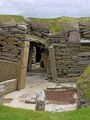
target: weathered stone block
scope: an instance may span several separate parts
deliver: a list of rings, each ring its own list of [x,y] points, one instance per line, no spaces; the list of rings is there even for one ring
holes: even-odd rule
[[[5,95],[16,90],[17,84],[17,80],[15,79],[11,79],[13,80],[8,80],[0,83],[1,86],[4,86],[4,90],[5,88],[4,93]]]
[[[4,86],[0,85],[0,104],[3,104],[4,94],[5,94],[4,91],[5,91]]]
[[[27,30],[27,29],[26,25],[17,25],[16,27],[21,30]]]
[[[15,36],[16,38],[25,39],[26,35],[25,37],[25,34],[16,34],[15,32]]]
[[[80,41],[80,36],[79,31],[72,31],[74,32],[70,32],[69,36],[68,41]]]
[[[13,79],[17,77],[18,69],[19,65],[18,67],[18,63],[11,62],[0,60],[0,82],[8,80]]]
[[[44,111],[45,109],[45,92],[42,90],[38,91],[36,93],[36,105],[35,110]]]
[[[15,33],[21,34],[25,34],[26,32],[17,28],[12,28],[14,29],[9,30],[12,34]]]

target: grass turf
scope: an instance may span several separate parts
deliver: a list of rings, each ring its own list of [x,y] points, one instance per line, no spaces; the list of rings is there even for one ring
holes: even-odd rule
[[[0,106],[0,120],[90,120],[90,108],[78,110],[69,112],[56,113],[50,112],[41,112],[28,110],[20,109],[12,108],[1,105]]]
[[[27,18],[30,19],[31,23],[33,22],[34,23],[38,25],[45,26],[47,26],[48,27],[50,32],[53,33],[58,33],[59,31],[59,33],[63,31],[64,29],[65,28],[70,27],[70,28],[78,25],[77,20],[75,18],[71,17],[61,17],[57,18]]]
[[[15,15],[0,15],[0,23],[9,22],[15,22],[20,23],[24,23],[24,17],[23,16]]]
[[[89,64],[87,68],[86,68],[84,72],[79,79],[77,83],[78,88],[82,90],[84,94],[84,98],[90,103],[90,66]]]
[[[74,27],[77,27],[78,26],[78,22],[82,22],[88,25],[90,25],[90,17],[86,17],[76,18],[64,16],[63,17],[53,18],[29,18],[31,17],[27,18],[30,19],[31,23],[34,22],[32,23],[36,22],[34,23],[38,25],[41,26],[39,25],[43,26],[47,26],[49,28],[49,32],[52,33],[62,33],[63,30],[69,28],[67,29],[71,28],[70,29]]]

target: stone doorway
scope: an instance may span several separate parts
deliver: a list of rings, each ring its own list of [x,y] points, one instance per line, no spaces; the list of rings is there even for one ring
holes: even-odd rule
[[[48,53],[47,53],[44,45],[40,43],[31,42],[30,44],[29,55],[28,60],[28,64],[27,71],[29,72],[33,72],[31,71],[35,72],[39,72],[44,71],[45,73],[47,65]]]

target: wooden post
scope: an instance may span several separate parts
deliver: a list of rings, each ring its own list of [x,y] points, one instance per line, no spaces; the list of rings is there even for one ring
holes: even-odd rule
[[[52,46],[49,47],[49,52],[50,62],[51,68],[52,78],[54,82],[57,80],[57,72],[55,62],[55,60],[54,47]]]
[[[24,88],[25,86],[26,79],[27,67],[28,60],[29,50],[30,42],[29,41],[25,41],[24,44],[22,52],[22,55],[20,65],[19,74],[17,80],[18,84],[17,82],[17,90],[20,90]]]

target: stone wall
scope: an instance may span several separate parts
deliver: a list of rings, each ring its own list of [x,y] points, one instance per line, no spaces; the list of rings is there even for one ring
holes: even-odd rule
[[[0,58],[1,60],[5,60],[9,61],[18,62],[20,60],[22,48],[23,46],[23,41],[24,41],[26,36],[25,35],[26,31],[26,27],[25,25],[13,24],[8,23],[6,24],[0,24]]]
[[[83,44],[83,45],[77,42],[77,43],[68,42],[66,43],[61,43],[57,45],[58,44],[53,44],[55,53],[55,58],[56,64],[57,74],[59,78],[64,78],[75,77],[79,77],[83,72],[85,68],[90,62],[90,45],[88,44]],[[50,62],[48,59],[47,74],[49,78],[51,75],[51,71]]]
[[[0,60],[0,82],[12,79],[16,78],[18,73],[18,69],[19,67],[18,63],[11,62],[2,60]]]
[[[85,21],[83,22],[79,22],[78,25],[79,23],[79,28],[81,39],[83,38],[85,41],[86,39],[90,40],[90,23]]]
[[[0,16],[0,82],[3,81],[4,81],[16,78],[18,74],[18,72],[19,66],[18,66],[20,61],[21,61],[22,50],[23,48],[24,42],[26,39],[26,33],[27,29],[26,24],[24,21],[24,18],[22,16],[6,15],[5,16],[1,15]]]
[[[28,34],[33,35],[35,35],[42,38],[47,38],[48,33],[49,35],[49,30],[48,26],[43,24],[43,25],[40,23],[37,24],[37,20],[31,20],[29,21],[28,19],[27,23],[27,27],[28,31],[27,29],[28,33]]]
[[[75,80],[81,75],[85,68],[90,62],[90,45],[89,43],[85,43],[85,40],[90,39],[90,26],[88,22],[85,20],[83,23],[81,19],[76,19],[70,18],[64,17],[66,18],[60,17],[62,18],[52,19],[32,19],[28,20],[28,34],[29,32],[32,36],[33,35],[37,36],[41,38],[45,38],[47,43],[46,42],[46,46],[47,48],[52,45],[54,46],[55,55],[55,59],[56,63],[57,74],[59,78],[67,78],[68,81],[68,77],[69,78],[73,79],[71,78],[75,77]],[[47,76],[51,78],[51,69],[49,57],[48,56],[47,64],[46,73],[47,71]],[[84,40],[84,44],[80,42],[81,40],[82,39]]]
[[[36,47],[31,48],[33,49],[32,52],[32,62],[33,64],[36,63]]]
[[[48,38],[48,46],[52,45],[54,46],[55,58],[56,64],[57,74],[59,78],[71,78],[71,76],[73,80],[73,77],[79,77],[81,75],[85,68],[90,62],[90,44],[88,43],[81,43],[80,41],[80,37],[78,29],[76,30],[75,31],[72,27],[72,29],[67,31],[60,35],[61,34],[53,35],[49,35]],[[50,61],[48,57],[47,70],[47,76],[50,77],[51,77],[51,70]],[[68,79],[67,80],[68,82]]]
[[[37,41],[33,41],[37,44],[38,42],[41,43],[45,44],[46,49],[48,49],[48,47],[52,45],[54,46],[57,74],[59,78],[68,78],[77,77],[81,75],[85,68],[90,62],[90,44],[88,43],[82,43],[81,44],[80,39],[88,40],[86,39],[90,40],[90,25],[86,22],[78,22],[76,19],[72,18],[65,18],[61,17],[63,18],[52,19],[48,20],[49,19],[32,19],[28,21],[27,22],[27,26],[26,28],[26,23],[12,22],[13,21],[3,23],[2,21],[0,24],[0,60],[4,61],[3,60],[7,61],[4,65],[5,66],[4,68],[2,63],[0,65],[1,66],[0,68],[2,71],[1,81],[5,80],[6,79],[13,79],[17,75],[15,71],[16,71],[16,67],[21,58],[22,49],[23,47],[23,43],[26,39],[26,34],[30,35],[30,36],[34,35],[39,38]],[[48,78],[49,77],[51,77],[51,69],[49,57],[44,55],[45,59],[44,63]],[[41,42],[44,40],[45,38],[45,42]],[[41,38],[40,41],[39,40],[40,37]],[[7,76],[6,77],[6,78],[3,77]],[[8,69],[3,69],[6,68]],[[8,70],[10,69],[11,71]]]

